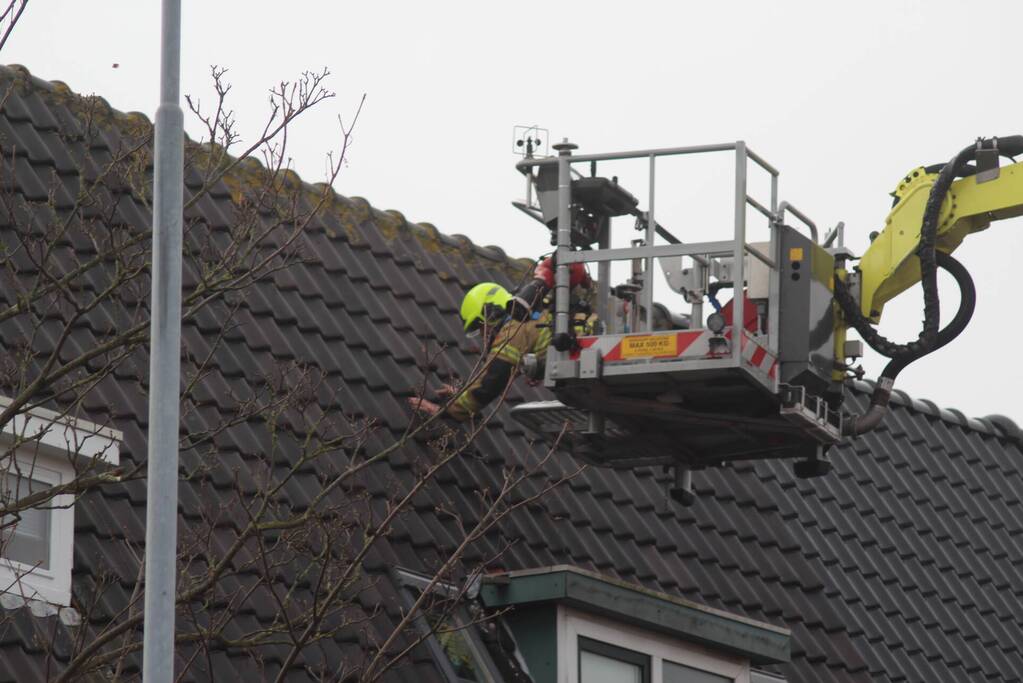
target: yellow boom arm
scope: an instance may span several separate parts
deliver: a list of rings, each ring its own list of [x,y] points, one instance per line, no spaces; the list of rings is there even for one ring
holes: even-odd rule
[[[937,178],[937,173],[928,173],[921,167],[907,174],[894,193],[898,201],[887,217],[885,227],[871,244],[859,262],[861,277],[861,310],[864,316],[878,323],[885,303],[920,281],[920,263],[915,253],[920,241],[923,215],[931,187]],[[986,229],[992,221],[1023,215],[1023,161],[984,172],[954,181],[941,209],[937,234],[936,249],[951,254],[968,234]]]

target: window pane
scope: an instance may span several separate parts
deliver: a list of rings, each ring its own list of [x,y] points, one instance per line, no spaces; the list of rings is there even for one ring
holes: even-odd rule
[[[49,570],[50,558],[50,531],[51,509],[28,509],[19,512],[17,516],[12,514],[0,517],[0,552],[4,558]],[[49,484],[10,473],[0,475],[0,495],[6,504],[26,497],[30,494],[49,488]]]
[[[478,671],[478,666],[468,642],[465,632],[452,622],[448,621],[434,625],[436,631],[435,635],[450,663],[457,677],[462,680],[477,683],[483,680]]]
[[[580,674],[579,683],[643,683],[643,671],[642,666],[584,650],[580,652]]]
[[[732,683],[733,679],[690,667],[663,660],[663,683]]]
[[[774,673],[765,672],[763,671],[751,670],[750,675],[750,683],[786,683],[785,677]]]

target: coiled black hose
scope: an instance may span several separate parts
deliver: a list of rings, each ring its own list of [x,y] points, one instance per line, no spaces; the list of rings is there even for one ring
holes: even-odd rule
[[[972,146],[963,150],[950,162],[943,166],[930,192],[923,216],[920,241],[917,252],[920,262],[921,281],[924,297],[924,318],[923,327],[916,341],[902,344],[893,342],[880,334],[869,319],[861,313],[860,308],[845,282],[836,278],[835,287],[835,296],[841,307],[846,320],[854,327],[868,345],[880,354],[892,359],[903,358],[916,359],[927,353],[938,331],[940,320],[940,302],[937,289],[937,269],[935,245],[941,206],[959,169],[975,156],[976,148]]]
[[[880,375],[868,409],[864,414],[847,419],[843,426],[843,434],[848,436],[862,434],[872,430],[878,425],[886,412],[895,379],[900,372],[913,361],[946,345],[962,333],[971,319],[975,309],[976,297],[975,285],[965,266],[948,254],[938,251],[936,255],[936,264],[953,276],[960,290],[960,306],[952,321],[944,328],[938,331],[926,350],[918,350],[916,354],[907,353],[891,359]]]
[[[864,414],[847,420],[843,429],[844,435],[858,435],[874,429],[880,422],[887,408],[895,378],[909,364],[947,344],[965,329],[975,309],[975,286],[965,267],[950,256],[935,249],[941,207],[955,178],[976,173],[969,162],[975,159],[978,149],[998,148],[1001,154],[1011,155],[1023,149],[1023,136],[1014,136],[1007,138],[981,141],[962,150],[948,163],[942,166],[930,191],[924,212],[920,242],[916,253],[919,259],[924,300],[924,318],[922,330],[915,341],[903,344],[895,343],[880,335],[860,309],[845,282],[835,278],[835,295],[845,318],[874,350],[890,359],[879,378],[868,409]],[[938,266],[952,274],[960,288],[960,307],[953,321],[940,330],[940,303],[937,286],[937,270]]]

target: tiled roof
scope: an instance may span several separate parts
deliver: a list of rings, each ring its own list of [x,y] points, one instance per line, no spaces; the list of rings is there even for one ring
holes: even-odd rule
[[[667,476],[648,469],[622,473],[590,468],[541,501],[516,511],[467,555],[470,562],[511,541],[501,560],[506,570],[571,564],[793,630],[793,662],[779,668],[791,682],[1018,680],[1023,667],[1023,573],[1020,430],[1005,417],[974,420],[898,393],[882,428],[834,449],[832,475],[807,481],[794,478],[789,463],[767,461],[696,473],[697,505],[688,509],[666,502]],[[410,417],[402,401],[421,380],[422,343],[446,347],[441,363],[464,375],[476,360],[457,323],[457,304],[466,286],[486,278],[511,284],[527,267],[493,247],[482,248],[357,200],[336,196],[329,211],[303,234],[305,261],[252,288],[241,303],[240,326],[229,331],[198,394],[209,400],[188,428],[216,418],[218,400],[233,389],[261,386],[264,368],[289,360],[320,368],[338,389],[336,410],[377,420],[382,429],[372,440],[377,445],[400,437]],[[357,599],[365,613],[383,607],[370,623],[320,643],[299,660],[293,679],[307,681],[311,670],[335,671],[378,639],[402,608],[388,569],[396,565],[415,571],[452,545],[456,531],[440,506],[458,510],[467,520],[480,513],[476,491],[499,485],[505,466],[536,459],[540,453],[502,407],[469,454],[453,461],[363,568],[375,581]],[[82,101],[65,86],[32,78],[23,68],[1,69],[0,184],[14,189],[41,221],[51,187],[74,196],[83,139],[61,133],[82,124]],[[133,482],[92,492],[76,503],[75,592],[78,602],[101,592],[98,610],[85,616],[88,628],[99,629],[130,597],[139,570],[135,554],[144,538],[145,483]],[[242,423],[218,437],[218,453],[208,479],[181,484],[181,520],[186,530],[212,501],[228,502],[234,489],[254,486],[245,476],[267,447],[266,433]],[[39,640],[62,625],[14,609],[0,628],[0,681],[37,680],[66,662],[69,639],[48,659]],[[144,458],[147,411],[137,372],[125,371],[97,387],[86,417],[124,430],[123,462]],[[280,650],[268,647],[257,657],[224,646],[197,660],[188,680],[260,679],[280,665]],[[383,501],[431,456],[429,443],[411,442],[360,481],[371,501]],[[145,121],[101,107],[90,154],[104,155]],[[188,213],[216,232],[232,220],[232,188],[222,183]],[[217,309],[186,322],[182,334],[188,358],[200,357],[219,331]],[[260,594],[247,601],[236,618],[238,632],[274,618],[269,601]],[[392,680],[431,680],[437,674],[422,653],[389,675]],[[301,505],[320,489],[315,470],[281,492],[289,504]],[[149,215],[136,197],[120,203],[120,219],[144,229]],[[98,323],[75,330],[76,345],[86,349],[103,327]],[[547,466],[550,477],[575,469],[576,463],[561,457]],[[542,391],[517,386],[510,401],[547,397]],[[21,330],[0,322],[0,341],[7,349]],[[88,253],[89,244],[71,237],[69,255]],[[852,400],[862,409],[868,387],[857,385]],[[525,495],[543,485],[539,478],[525,482]],[[232,537],[230,524],[217,529],[225,543]],[[93,321],[114,319],[117,311],[101,311]],[[0,235],[12,226],[0,215]]]

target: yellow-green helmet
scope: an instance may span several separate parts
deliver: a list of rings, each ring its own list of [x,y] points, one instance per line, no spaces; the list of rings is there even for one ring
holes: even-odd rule
[[[501,285],[491,282],[485,282],[476,285],[468,291],[463,300],[460,310],[464,330],[468,334],[476,332],[486,324],[498,324],[506,314],[506,307],[512,296]]]

